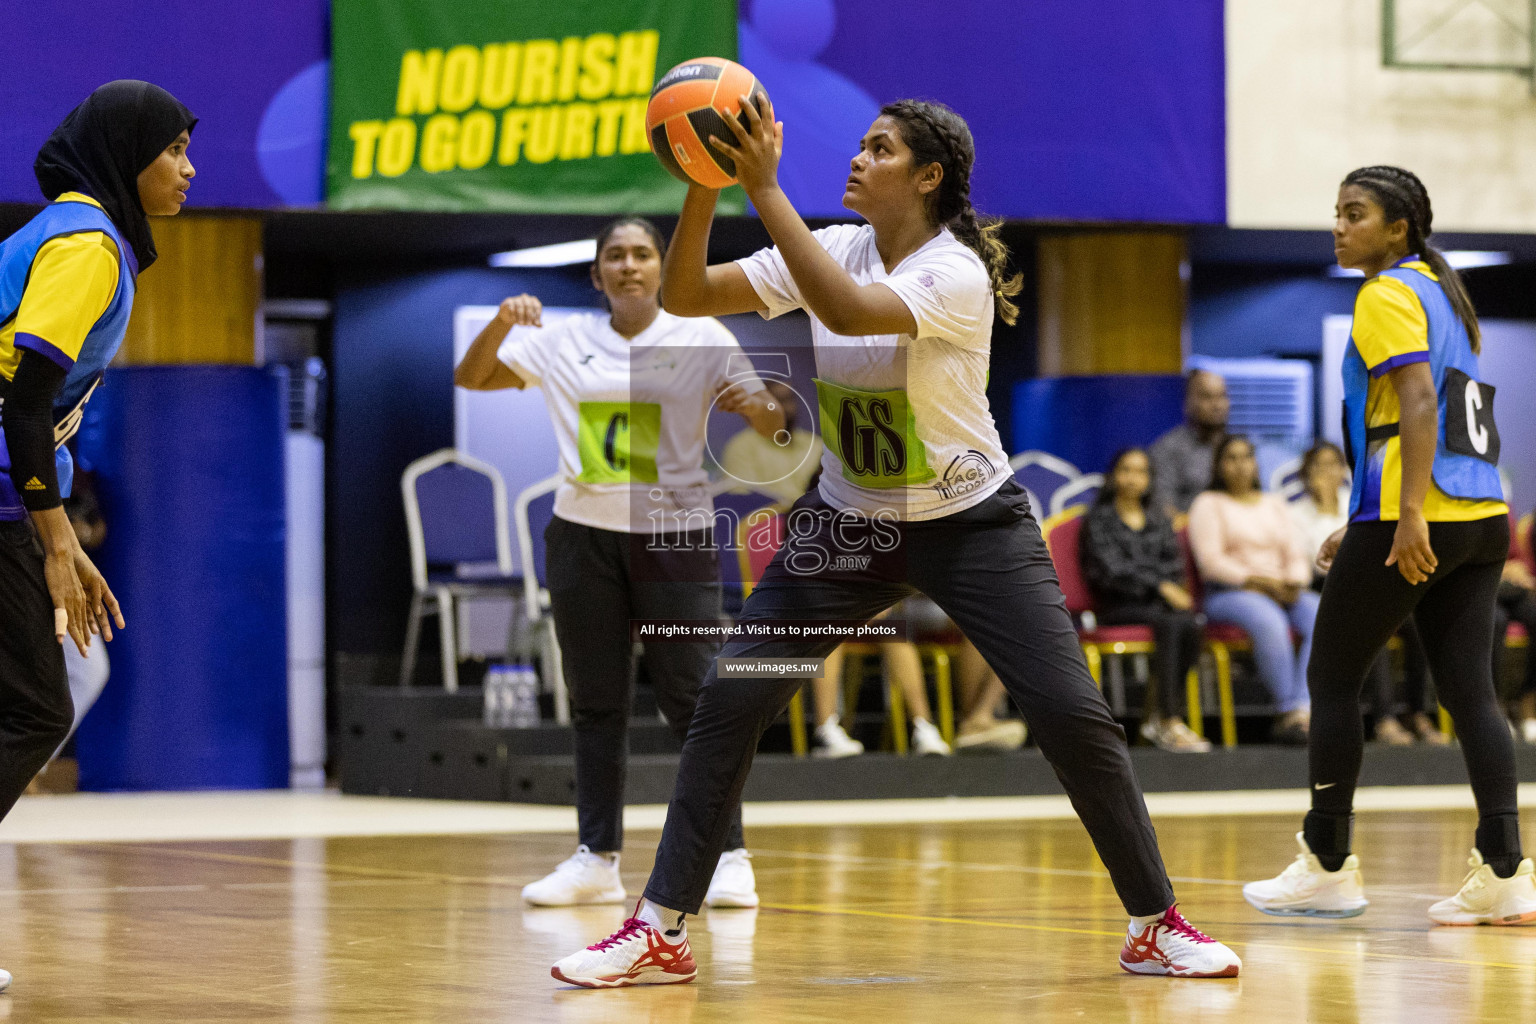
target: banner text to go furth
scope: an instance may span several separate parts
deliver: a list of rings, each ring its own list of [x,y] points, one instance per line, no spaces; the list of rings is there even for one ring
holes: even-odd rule
[[[633,154],[648,151],[644,112],[655,77],[659,32],[650,30],[550,39],[406,51],[401,58],[394,118],[351,121],[347,131],[353,147],[350,169],[351,178],[398,177],[415,166],[429,173],[479,169],[494,159],[500,166]]]

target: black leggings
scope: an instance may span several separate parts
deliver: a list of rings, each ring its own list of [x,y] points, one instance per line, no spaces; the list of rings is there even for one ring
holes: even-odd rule
[[[835,513],[814,490],[796,501],[787,525],[790,535],[745,603],[740,622],[869,620],[916,591],[931,597],[978,649],[1014,699],[1085,826],[1126,910],[1135,917],[1161,913],[1175,901],[1122,731],[1089,674],[1044,541],[1022,488],[1010,480],[998,492],[969,509],[935,520],[880,524]],[[703,682],[645,898],[666,908],[694,914],[699,910],[764,729],[786,708],[803,681],[721,677],[712,668]],[[809,640],[747,639],[727,642],[721,657],[824,658],[839,644],[838,638]]]
[[[1359,698],[1367,669],[1390,637],[1410,614],[1414,617],[1441,701],[1455,721],[1479,813],[1478,846],[1486,858],[1518,856],[1517,785],[1512,740],[1495,694],[1491,670],[1494,601],[1510,541],[1506,515],[1468,522],[1430,523],[1430,540],[1439,565],[1426,583],[1410,586],[1395,566],[1386,566],[1397,524],[1391,520],[1350,524],[1323,589],[1308,671],[1312,708],[1309,760],[1313,811],[1307,816],[1307,841],[1327,866],[1349,852],[1349,824],[1364,744]]]
[[[1153,656],[1154,674],[1162,714],[1166,716],[1183,716],[1186,712],[1186,675],[1199,661],[1202,640],[1201,629],[1194,613],[1174,609],[1164,601],[1156,600],[1147,603],[1107,605],[1098,610],[1098,621],[1105,625],[1148,625],[1152,630],[1156,649]]]
[[[67,736],[73,724],[73,706],[67,682],[63,652],[54,635],[54,606],[45,581],[43,555],[29,521],[0,521],[0,819],[4,818],[32,779]]]
[[[665,549],[649,550],[647,535],[602,530],[554,517],[545,531],[551,604],[571,706],[574,730],[579,841],[595,852],[613,852],[623,848],[622,814],[635,664],[631,619],[719,620],[722,611],[717,550],[706,531],[669,536]],[[645,645],[642,662],[663,716],[680,741],[687,735],[702,679],[718,650],[715,643],[667,642]],[[744,846],[739,801],[731,809],[726,849]]]

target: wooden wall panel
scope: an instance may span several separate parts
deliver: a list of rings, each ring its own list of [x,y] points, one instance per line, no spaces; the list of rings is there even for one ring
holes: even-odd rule
[[[1185,298],[1181,267],[1187,256],[1184,235],[1175,231],[1097,231],[1044,235],[1038,243],[1039,373],[1044,376],[1120,373],[1180,373],[1182,368]]]
[[[116,362],[125,365],[180,363],[226,363],[251,365],[257,361],[256,321],[262,290],[261,256],[262,226],[259,216],[183,213],[175,217],[151,219],[159,259],[141,275],[127,335]]]

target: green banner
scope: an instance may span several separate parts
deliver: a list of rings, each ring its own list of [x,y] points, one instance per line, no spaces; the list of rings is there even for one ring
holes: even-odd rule
[[[665,171],[649,150],[643,116],[655,78],[677,63],[699,56],[736,57],[737,13],[735,0],[426,0],[333,0],[332,13],[331,127],[327,163],[327,200],[331,209],[390,209],[604,214],[677,211],[685,188]],[[741,212],[745,200],[735,189],[722,204],[722,212]]]

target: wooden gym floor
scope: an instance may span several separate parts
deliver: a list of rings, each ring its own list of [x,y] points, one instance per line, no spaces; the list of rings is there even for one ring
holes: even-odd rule
[[[206,842],[26,842],[0,848],[0,964],[17,976],[11,993],[0,997],[0,1019],[22,1022],[527,1022],[699,1024],[733,1022],[1067,1021],[1241,1021],[1245,1024],[1421,1020],[1511,1022],[1536,1020],[1536,929],[1430,929],[1424,908],[1459,885],[1474,818],[1468,810],[1362,812],[1357,832],[1373,907],[1354,922],[1294,921],[1260,916],[1241,902],[1240,882],[1279,871],[1290,859],[1299,815],[1160,818],[1158,831],[1185,910],[1194,922],[1239,949],[1244,976],[1227,982],[1125,976],[1115,964],[1125,918],[1080,826],[1067,820],[757,827],[749,830],[764,907],[756,911],[706,912],[690,929],[702,974],[694,985],[591,991],[569,989],[548,977],[550,962],[616,928],[622,908],[531,909],[521,906],[518,888],[570,853],[568,833],[358,837]],[[644,885],[656,832],[631,832],[623,873],[632,892]]]
[[[1467,810],[1359,814],[1358,836],[1373,905],[1365,916],[1342,924],[1260,917],[1241,901],[1240,882],[1276,872],[1290,859],[1299,815],[1160,818],[1158,831],[1189,918],[1239,949],[1245,973],[1232,981],[1179,981],[1123,975],[1115,963],[1125,917],[1077,822],[1058,820],[752,827],[762,909],[704,913],[690,930],[702,972],[695,984],[602,992],[568,989],[547,976],[551,961],[610,932],[625,914],[619,907],[525,910],[517,889],[571,852],[569,834],[429,835],[226,841],[85,841],[0,845],[0,964],[18,978],[0,999],[0,1019],[48,1024],[79,1021],[580,1022],[838,1021],[1099,1021],[1529,1021],[1536,1018],[1536,929],[1429,929],[1423,910],[1461,881],[1473,818]],[[631,832],[624,876],[632,891],[644,885],[656,831]]]

